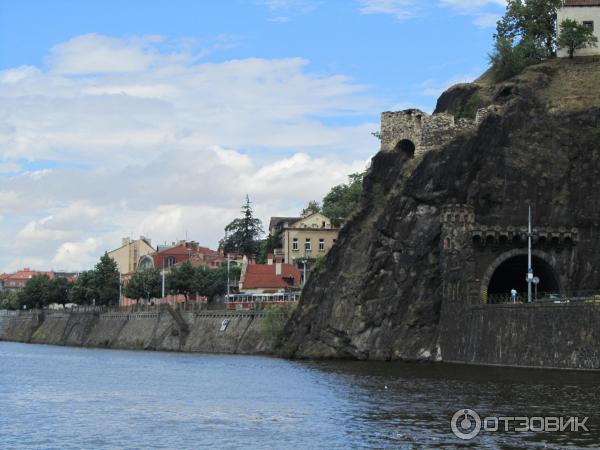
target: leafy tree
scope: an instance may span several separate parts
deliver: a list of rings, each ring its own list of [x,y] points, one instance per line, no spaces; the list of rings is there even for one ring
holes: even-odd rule
[[[238,253],[250,256],[254,256],[259,252],[260,246],[260,239],[264,232],[262,226],[260,219],[254,217],[249,197],[246,194],[246,201],[241,210],[243,217],[235,219],[225,227],[226,236],[222,242],[225,253]]]
[[[518,44],[523,43],[529,48],[530,56],[550,58],[555,55],[556,43],[556,22],[558,10],[563,6],[563,0],[508,0],[505,14],[497,24],[497,31],[496,38],[506,38]]]
[[[593,33],[592,29],[571,19],[566,19],[560,23],[560,35],[558,39],[558,44],[559,48],[563,48],[568,50],[569,58],[573,59],[576,50],[582,49],[588,47],[597,47],[598,38]]]
[[[196,281],[195,285],[198,293],[209,298],[209,300],[217,296],[226,294],[227,290],[227,266],[222,266],[216,269],[209,269],[206,267],[198,267],[196,270]],[[241,269],[238,265],[230,265],[230,270],[229,277],[230,283],[240,279]]]
[[[69,296],[69,292],[72,286],[68,279],[61,277],[51,279],[48,281],[48,291],[47,298],[48,304],[57,303],[63,305],[68,302]]]
[[[364,173],[354,173],[349,176],[349,183],[335,186],[333,187],[323,200],[322,213],[327,216],[335,220],[345,220],[349,217],[359,204],[362,193],[362,188]]]
[[[515,46],[512,39],[505,37],[501,37],[495,40],[494,51],[488,56],[492,65],[495,77],[498,81],[507,79],[520,73],[530,62],[527,58],[524,50],[522,46]]]
[[[312,214],[321,212],[321,205],[315,200],[311,200],[306,207],[302,210],[301,215],[302,216],[304,217]]]
[[[95,271],[85,271],[80,273],[70,289],[69,296],[69,302],[82,305],[88,305],[93,304],[96,297],[95,282]]]
[[[282,239],[283,229],[277,231],[273,234],[269,234],[266,239],[262,240],[260,243],[260,248],[259,255],[256,261],[260,264],[266,263],[268,255],[273,253],[275,249],[278,249],[282,247]]]
[[[0,291],[0,309],[6,309],[13,310],[20,309],[20,304],[17,291],[5,289]]]
[[[141,271],[134,274],[125,287],[124,293],[126,297],[138,300],[145,299],[148,301],[152,298],[157,298],[161,296],[161,287],[162,289],[161,275],[158,269],[151,269],[149,270]]]
[[[166,275],[166,286],[169,292],[173,294],[180,294],[184,295],[186,303],[189,299],[190,295],[196,293],[196,282],[195,271],[190,262],[185,260],[181,265],[172,267],[170,272]]]
[[[120,277],[116,262],[105,253],[95,267],[94,272],[94,288],[96,296],[96,304],[101,305],[113,305],[118,304],[119,298]]]
[[[562,6],[563,0],[509,0],[505,14],[497,24],[497,31],[495,35],[494,50],[490,56],[495,78],[499,81],[517,74],[527,66],[555,55],[557,34],[556,29],[557,12]]]
[[[46,274],[42,275],[35,275],[29,279],[24,288],[19,292],[18,296],[20,304],[25,306],[29,309],[37,308],[41,309],[48,305],[49,296],[48,298],[50,279]]]

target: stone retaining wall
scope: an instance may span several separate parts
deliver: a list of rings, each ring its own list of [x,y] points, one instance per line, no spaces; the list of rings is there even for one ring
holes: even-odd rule
[[[463,311],[462,318],[458,320],[453,332],[441,335],[442,360],[448,362],[510,366],[569,369],[600,369],[600,304],[580,303],[568,304],[516,304],[472,306]]]
[[[139,349],[215,353],[269,354],[272,346],[270,341],[261,330],[262,314],[249,312],[221,311],[180,312],[188,327],[181,327],[167,310],[145,312],[49,312],[45,313],[0,311],[0,340],[46,344],[125,349]],[[220,331],[223,319],[229,319],[229,324],[224,331]]]

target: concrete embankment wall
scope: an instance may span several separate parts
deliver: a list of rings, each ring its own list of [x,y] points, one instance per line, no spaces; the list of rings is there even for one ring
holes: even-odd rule
[[[124,312],[53,312],[49,313],[0,311],[0,340],[46,344],[123,349],[139,349],[215,353],[271,354],[272,342],[263,331],[262,323],[264,316],[260,314],[226,311],[208,311],[172,313],[166,310],[128,313]],[[229,319],[229,324],[224,331],[220,331],[223,319]]]
[[[549,368],[576,369],[600,369],[600,304],[572,304],[492,305],[473,306],[464,311],[453,336],[443,336],[442,349],[443,360],[447,362]]]

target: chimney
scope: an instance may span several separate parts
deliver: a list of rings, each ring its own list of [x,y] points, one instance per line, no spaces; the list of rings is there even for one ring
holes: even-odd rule
[[[275,265],[275,272],[276,276],[281,276],[282,274],[282,263],[280,262],[276,262]]]
[[[267,256],[267,264],[269,265],[273,265],[273,256],[270,252]]]
[[[122,246],[125,246],[129,244],[130,242],[130,241],[129,237],[124,237],[126,238],[122,238]]]

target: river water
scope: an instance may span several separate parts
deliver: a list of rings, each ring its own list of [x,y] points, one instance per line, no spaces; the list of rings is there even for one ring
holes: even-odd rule
[[[600,448],[600,375],[594,373],[539,371],[443,365],[347,362],[299,362],[260,357],[117,351],[32,345],[0,342],[0,449],[149,449],[242,448],[246,449],[451,448]],[[452,434],[450,423],[453,413],[462,408],[471,408],[483,416],[586,416],[589,432],[499,432],[483,431],[472,441],[463,441]]]

